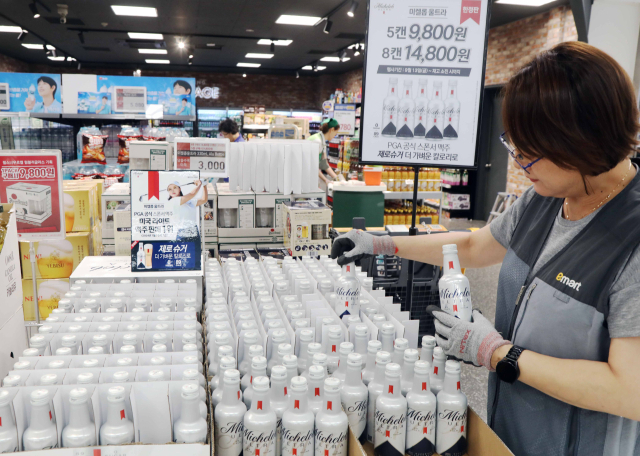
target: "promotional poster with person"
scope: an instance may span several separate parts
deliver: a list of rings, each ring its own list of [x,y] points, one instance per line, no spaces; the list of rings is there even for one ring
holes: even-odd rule
[[[26,112],[42,114],[62,112],[61,76],[58,74],[24,73],[0,73],[0,83],[8,83],[10,98],[8,112]]]
[[[200,206],[204,205],[208,199],[208,193],[206,187],[208,180],[201,180],[199,171],[131,171],[132,245],[132,271],[149,271],[187,269],[200,269],[200,258],[202,233],[200,231]]]

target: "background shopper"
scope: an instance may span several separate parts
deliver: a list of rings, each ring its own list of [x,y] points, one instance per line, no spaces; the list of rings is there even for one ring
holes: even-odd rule
[[[243,137],[239,132],[239,128],[236,122],[229,118],[227,118],[220,122],[218,130],[220,137],[229,139],[229,141],[234,142],[243,142],[245,141]]]
[[[342,264],[368,255],[389,254],[437,265],[442,264],[442,245],[456,243],[461,264],[467,267],[483,267],[502,262],[494,326],[476,310],[471,323],[434,310],[438,344],[450,356],[490,369],[488,408],[489,423],[515,455],[635,455],[640,453],[640,334],[640,177],[628,157],[637,144],[639,115],[632,83],[622,68],[607,54],[582,42],[566,42],[540,54],[513,76],[504,89],[503,120],[507,130],[502,139],[510,154],[533,184],[517,202],[489,225],[473,233],[449,233],[436,236],[401,237],[377,236],[354,230],[335,240],[332,253]]]
[[[329,119],[325,119],[321,125],[321,131],[309,137],[309,139],[320,143],[320,163],[318,175],[327,185],[330,181],[324,175],[323,171],[335,180],[339,179],[333,170],[332,170],[327,161],[327,156],[326,147],[327,142],[333,140],[338,133],[340,126],[338,122],[333,118]]]

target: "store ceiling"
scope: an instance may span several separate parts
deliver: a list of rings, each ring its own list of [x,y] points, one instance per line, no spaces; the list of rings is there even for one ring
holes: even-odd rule
[[[338,57],[338,52],[364,39],[366,8],[366,0],[361,0],[353,18],[347,16],[351,1],[347,0],[331,17],[333,25],[329,34],[323,33],[324,23],[314,27],[276,24],[278,17],[283,14],[323,17],[343,3],[343,0],[179,0],[35,0],[38,10],[42,16],[36,20],[31,10],[32,0],[0,0],[0,25],[17,25],[31,31],[19,42],[16,33],[0,33],[0,53],[34,64],[40,63],[65,68],[75,68],[76,64],[49,60],[44,50],[30,50],[21,45],[47,43],[56,47],[58,55],[65,54],[74,57],[87,68],[112,66],[116,68],[267,73],[293,72],[326,56]],[[540,7],[526,7],[493,3],[491,25],[493,27],[534,15],[563,4],[568,4],[568,0],[559,0]],[[112,4],[134,6],[156,7],[158,17],[116,16],[111,8]],[[363,66],[362,54],[356,58],[350,51],[348,62],[319,62],[327,68],[321,73],[341,73]],[[260,38],[286,40],[294,40],[289,46],[275,46],[275,56],[269,60],[244,58],[247,53],[270,53],[270,46],[256,44]],[[164,33],[164,39],[156,41],[130,39],[126,32]],[[167,55],[148,55],[138,53],[138,47],[166,49]],[[63,2],[68,6],[67,24],[61,24],[57,5]],[[166,65],[145,63],[145,59],[168,59],[172,64]],[[239,62],[260,63],[260,68],[237,68]],[[187,49],[179,49],[177,41],[185,41]],[[188,65],[188,55],[193,53],[193,65]],[[78,31],[82,31],[83,44]]]

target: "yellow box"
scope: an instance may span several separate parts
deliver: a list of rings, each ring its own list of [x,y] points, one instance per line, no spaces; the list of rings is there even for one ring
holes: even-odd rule
[[[90,191],[91,203],[89,209],[92,220],[101,220],[101,193],[103,186],[103,180],[95,180],[70,181],[64,181],[67,188],[80,189],[88,188]]]
[[[81,233],[67,233],[65,240],[45,241],[34,242],[34,246],[36,253],[36,264],[37,278],[49,279],[68,278],[85,256],[90,255],[91,237],[89,232],[83,232]],[[29,242],[20,242],[20,255],[22,267],[22,277],[29,280],[32,276],[31,265],[29,253]]]
[[[78,185],[66,184],[70,181],[63,181],[66,183],[63,185],[64,195],[65,219],[66,232],[85,232],[92,230],[93,221],[97,219],[93,216],[97,211],[92,207],[95,203],[95,196],[96,186]]]
[[[58,307],[58,301],[63,297],[65,293],[69,291],[69,278],[64,279],[36,279],[36,284],[38,292],[38,303],[41,321],[48,317],[52,310]],[[35,321],[35,313],[33,305],[33,284],[31,279],[22,279],[23,293],[23,312],[25,321]]]

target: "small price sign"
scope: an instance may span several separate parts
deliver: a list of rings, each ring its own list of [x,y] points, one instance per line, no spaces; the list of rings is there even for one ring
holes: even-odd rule
[[[10,100],[9,87],[8,83],[0,83],[0,110],[10,110]]]
[[[199,170],[202,177],[227,177],[226,166],[228,157],[229,141],[226,139],[202,138],[182,138],[176,139],[175,169],[182,170]]]
[[[338,134],[347,135],[353,136],[355,134],[356,104],[344,104],[342,105],[335,105],[334,116],[336,120],[340,125],[340,129]]]
[[[146,87],[129,87],[117,86],[114,88],[115,92],[113,111],[119,113],[146,113]]]

